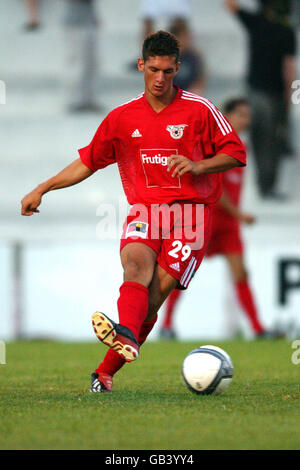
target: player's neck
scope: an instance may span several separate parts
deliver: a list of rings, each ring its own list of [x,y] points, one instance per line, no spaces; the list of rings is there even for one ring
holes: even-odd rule
[[[175,97],[177,93],[177,89],[175,87],[171,87],[168,93],[165,94],[159,97],[157,97],[152,94],[147,90],[145,90],[145,95],[146,99],[155,112],[159,113],[160,112],[172,102]]]

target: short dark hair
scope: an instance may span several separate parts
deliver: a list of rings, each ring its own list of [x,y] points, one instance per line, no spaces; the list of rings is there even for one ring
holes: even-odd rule
[[[225,115],[233,111],[235,111],[238,106],[243,105],[250,106],[250,104],[248,100],[244,97],[236,97],[238,98],[233,98],[229,99],[223,104],[222,109]]]
[[[157,32],[149,35],[148,35],[144,41],[142,51],[142,57],[145,62],[149,57],[160,56],[175,56],[175,62],[177,63],[179,59],[179,42],[176,37],[172,34],[166,31],[161,30]]]

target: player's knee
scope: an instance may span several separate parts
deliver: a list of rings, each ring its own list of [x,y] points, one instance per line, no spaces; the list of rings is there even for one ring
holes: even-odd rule
[[[138,282],[143,284],[144,285],[149,285],[151,281],[153,274],[153,267],[143,264],[138,261],[134,260],[130,260],[125,264],[124,269],[124,281]]]
[[[143,271],[142,267],[140,263],[135,261],[136,260],[129,260],[124,267],[124,272],[125,278],[132,278],[139,277]]]

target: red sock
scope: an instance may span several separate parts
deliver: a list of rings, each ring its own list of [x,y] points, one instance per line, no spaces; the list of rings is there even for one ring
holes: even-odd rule
[[[103,360],[95,371],[97,373],[105,373],[111,376],[112,376],[124,365],[126,361],[115,351],[114,350],[109,348]]]
[[[124,365],[126,361],[116,352],[112,349],[109,349],[106,354],[103,360],[95,371],[97,373],[105,373],[112,376]],[[154,320],[148,322],[144,322],[141,328],[140,332],[138,336],[138,340],[141,346],[143,344],[154,326],[157,320],[157,315]]]
[[[248,317],[251,323],[253,330],[257,333],[263,331],[263,327],[259,321],[257,312],[253,297],[251,290],[247,281],[240,281],[235,284],[236,290],[239,301],[244,311]]]
[[[162,327],[167,329],[171,328],[172,324],[174,310],[176,305],[179,298],[182,293],[182,291],[178,289],[174,289],[168,297],[166,303],[165,315],[164,318]]]
[[[124,326],[128,327],[137,338],[143,323],[148,313],[149,302],[148,304],[149,292],[145,286],[135,282],[124,282],[120,288],[120,296],[118,300],[119,323]]]

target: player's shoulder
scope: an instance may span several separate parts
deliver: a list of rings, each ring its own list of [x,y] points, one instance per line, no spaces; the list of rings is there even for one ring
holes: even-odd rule
[[[214,103],[208,99],[196,94],[188,92],[183,90],[181,96],[183,102],[188,104],[188,106],[193,108],[193,113],[199,116],[202,121],[205,125],[210,122],[215,123],[218,127],[223,135],[231,133],[233,129],[231,125],[222,113]]]
[[[140,105],[142,101],[144,94],[145,93],[142,93],[137,96],[121,104],[112,110],[108,115],[108,117],[112,119],[116,119],[120,117],[124,112],[132,110],[136,110]]]
[[[211,112],[217,109],[213,102],[206,98],[200,95],[183,90],[182,91],[181,96],[182,102],[184,102],[189,106],[194,106],[195,108],[204,112],[211,111]]]

